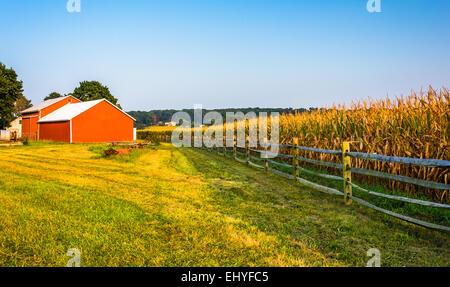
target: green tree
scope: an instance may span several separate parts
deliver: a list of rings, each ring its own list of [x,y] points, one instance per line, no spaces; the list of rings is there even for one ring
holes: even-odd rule
[[[101,99],[105,99],[117,106],[121,109],[121,106],[117,104],[118,100],[113,96],[111,94],[108,87],[104,86],[100,83],[96,81],[82,81],[79,87],[75,88],[75,89],[72,95],[76,98],[82,101],[89,101]]]
[[[21,95],[16,101],[14,105],[14,116],[19,116],[22,111],[31,107],[32,107],[31,100],[28,100],[25,96]]]
[[[4,64],[0,62],[0,129],[4,129],[9,127],[11,122],[14,117],[14,107],[15,103],[20,96],[23,96],[23,85],[22,81],[18,81],[16,72],[12,69],[8,69]]]
[[[62,97],[62,95],[56,92],[54,92],[50,93],[45,99],[44,97],[44,101],[57,98]]]

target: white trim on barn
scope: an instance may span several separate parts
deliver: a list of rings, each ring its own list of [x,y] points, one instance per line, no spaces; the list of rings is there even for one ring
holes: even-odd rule
[[[40,138],[40,126],[38,123],[38,129],[36,139],[37,140],[41,139]],[[39,118],[41,118],[41,112],[39,109]]]

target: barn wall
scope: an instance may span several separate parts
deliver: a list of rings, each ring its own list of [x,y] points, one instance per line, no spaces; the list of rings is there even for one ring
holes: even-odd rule
[[[129,117],[107,102],[103,101],[83,113],[72,119],[72,138],[73,142],[96,142],[119,141],[133,141],[133,135],[134,121]]]
[[[33,113],[31,114],[27,114],[23,115],[22,122],[22,137],[26,137],[30,139],[35,140],[37,139],[38,127],[39,113]]]
[[[70,98],[67,98],[42,109],[40,112],[40,117],[42,118],[49,114],[66,105],[69,104],[69,99],[71,102],[72,103],[77,103],[81,102],[77,99],[72,97],[68,97]]]
[[[70,121],[65,121],[67,122],[58,122],[44,123],[40,123],[40,130],[39,139],[42,140],[49,140],[57,142],[70,142]]]

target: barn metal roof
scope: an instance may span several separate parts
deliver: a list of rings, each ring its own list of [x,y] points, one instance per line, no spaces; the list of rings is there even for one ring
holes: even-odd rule
[[[73,97],[69,95],[70,96],[66,96],[48,100],[45,101],[40,103],[40,104],[33,106],[21,112],[22,114],[39,112],[39,111],[43,109],[60,101],[70,97],[74,98]]]
[[[115,106],[115,105],[111,103],[105,99],[96,100],[92,101],[68,104],[53,112],[39,120],[38,123],[53,122],[61,122],[68,121],[88,110],[93,107],[99,103],[103,101],[107,102],[114,107],[135,121],[135,119]]]

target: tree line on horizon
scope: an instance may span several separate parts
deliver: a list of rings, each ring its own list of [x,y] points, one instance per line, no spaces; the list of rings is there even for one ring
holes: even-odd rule
[[[172,120],[172,116],[178,112],[184,112],[188,113],[191,118],[194,119],[194,109],[184,109],[180,110],[170,109],[163,109],[161,110],[139,111],[132,111],[126,112],[130,115],[136,119],[135,127],[138,129],[143,129],[147,127],[152,126],[163,124]],[[207,109],[202,110],[203,113],[202,118],[207,113],[212,111],[217,112],[226,120],[226,113],[229,112],[235,112],[233,113],[241,112],[245,114],[249,112],[255,112],[257,115],[262,112],[266,112],[269,114],[274,112],[278,112],[280,114],[292,114],[312,112],[318,108],[308,108],[310,109],[302,108],[295,109],[293,108],[261,108],[257,107],[253,108],[248,108],[239,108]]]

